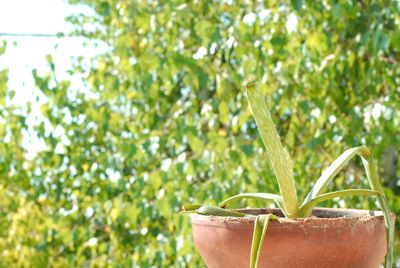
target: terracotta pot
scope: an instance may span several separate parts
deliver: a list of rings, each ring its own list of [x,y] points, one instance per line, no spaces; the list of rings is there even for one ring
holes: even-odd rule
[[[267,232],[260,258],[260,267],[288,267],[292,268],[299,267],[344,267],[377,268],[384,259],[387,250],[386,243],[386,230],[382,213],[378,211],[347,209],[338,209],[316,208],[313,212],[313,217],[305,218],[271,220]],[[193,215],[192,220],[194,242],[207,266],[211,268],[222,267],[249,267],[254,218],[245,218]],[[279,209],[241,209],[236,211],[252,214],[271,213],[282,216]]]

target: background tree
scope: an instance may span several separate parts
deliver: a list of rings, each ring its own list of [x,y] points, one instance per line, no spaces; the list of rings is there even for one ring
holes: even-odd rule
[[[346,148],[367,144],[378,160],[393,211],[400,212],[398,177],[400,94],[399,82],[400,8],[395,1],[238,1],[174,1],[72,0],[71,4],[84,4],[93,8],[95,15],[89,17],[78,13],[68,19],[76,26],[75,34],[106,43],[110,49],[108,53],[92,59],[90,66],[84,65],[80,58],[76,59],[71,73],[82,78],[85,88],[75,88],[67,81],[58,81],[54,75],[56,67],[48,56],[50,72],[42,77],[33,71],[36,85],[49,99],[42,107],[43,120],[35,126],[36,135],[48,146],[30,161],[21,145],[22,131],[27,129],[24,116],[7,102],[13,95],[6,88],[6,78],[0,79],[0,134],[4,141],[0,146],[0,168],[4,178],[0,184],[1,199],[0,264],[7,266],[13,264],[42,266],[48,263],[54,266],[76,265],[99,266],[112,265],[150,267],[194,267],[202,264],[190,238],[190,221],[176,212],[182,203],[216,203],[233,194],[259,191],[278,192],[272,172],[266,163],[266,155],[252,118],[242,86],[246,81],[257,80],[262,87],[280,133],[294,160],[296,179],[300,193],[304,195],[322,170]],[[360,163],[354,161],[342,172],[331,187],[349,188],[365,183]],[[376,208],[374,199],[352,197],[325,205],[360,208]],[[255,206],[265,205],[254,201]]]

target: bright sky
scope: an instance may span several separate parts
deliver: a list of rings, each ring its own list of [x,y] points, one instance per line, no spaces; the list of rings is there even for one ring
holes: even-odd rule
[[[65,17],[75,13],[92,14],[91,8],[83,6],[72,6],[61,0],[0,0],[0,44],[5,39],[7,43],[7,49],[5,54],[0,56],[0,69],[9,68],[9,77],[8,86],[10,90],[14,90],[16,94],[13,100],[13,104],[24,107],[28,101],[32,102],[32,110],[28,121],[32,124],[43,118],[40,111],[40,105],[47,100],[35,87],[32,75],[32,70],[37,69],[40,75],[49,71],[45,56],[51,54],[56,66],[57,80],[70,80],[77,89],[83,86],[79,78],[70,76],[67,71],[71,66],[71,59],[79,56],[90,57],[105,51],[106,47],[102,44],[96,48],[94,42],[90,42],[85,48],[82,43],[87,40],[78,37],[70,38],[19,36],[4,36],[3,33],[20,34],[45,34],[70,33],[74,27],[65,21]],[[32,158],[44,146],[37,138],[32,130],[24,134],[24,145],[28,150],[28,157]]]
[[[29,33],[52,34],[59,32],[69,32],[72,28],[69,24],[64,21],[64,18],[74,12],[83,12],[83,7],[72,6],[61,0],[2,0],[0,3],[0,32],[19,33]]]

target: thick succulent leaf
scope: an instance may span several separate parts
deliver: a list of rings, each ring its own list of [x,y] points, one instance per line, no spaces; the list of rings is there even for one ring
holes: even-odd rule
[[[267,193],[243,193],[245,194],[241,194],[233,196],[223,201],[220,205],[220,207],[224,207],[233,202],[244,199],[258,199],[268,201],[274,201],[283,212],[285,215],[285,211],[281,208],[283,207],[282,203],[282,199],[281,196],[273,194]]]
[[[338,157],[323,173],[312,188],[303,203],[303,205],[318,195],[319,195],[325,191],[328,184],[337,174],[349,160],[357,154],[361,153],[365,147],[356,147],[347,150]]]
[[[283,203],[283,210],[285,210],[285,214],[291,217],[295,217],[299,207],[293,172],[293,164],[289,154],[282,146],[278,133],[271,117],[270,113],[260,89],[255,84],[247,85],[247,92],[252,112],[256,122],[272,166],[277,179]]]
[[[203,205],[195,204],[186,204],[182,205],[182,211],[190,211],[195,210],[201,207]]]
[[[226,209],[214,206],[206,205],[198,206],[200,205],[183,205],[183,209],[182,213],[195,213],[203,215],[216,216],[237,217],[244,217],[247,215],[245,214]]]
[[[278,217],[272,214],[267,214],[265,215],[258,215],[255,220],[253,235],[252,242],[251,251],[250,268],[257,268],[258,266],[259,259],[266,233],[270,219],[278,219]]]
[[[380,184],[375,163],[371,153],[364,145],[360,147],[357,147],[347,150],[334,161],[323,173],[311,190],[302,204],[302,208],[309,202],[324,191],[329,183],[350,159],[356,155],[360,155],[366,172],[369,184],[372,190],[378,192],[377,198],[379,205],[383,212],[385,220],[385,224],[387,229],[387,243],[388,252],[386,260],[386,267],[392,267],[393,263],[394,226],[391,216],[391,212],[382,187]],[[305,209],[301,213],[307,215],[311,213],[312,207]]]
[[[380,194],[376,191],[364,189],[348,189],[350,190],[345,190],[337,191],[319,195],[315,197],[305,204],[300,207],[299,213],[299,217],[303,218],[308,217],[309,217],[312,210],[318,203],[338,197],[353,196],[377,196]]]
[[[387,228],[387,247],[388,251],[386,261],[386,267],[390,268],[394,265],[393,262],[394,233],[394,224],[392,220],[390,208],[382,187],[381,186],[378,177],[377,169],[374,160],[368,150],[366,151],[370,154],[365,154],[362,158],[363,165],[364,165],[369,183],[372,189],[379,193],[378,198],[379,205],[383,212],[385,220],[385,224]]]

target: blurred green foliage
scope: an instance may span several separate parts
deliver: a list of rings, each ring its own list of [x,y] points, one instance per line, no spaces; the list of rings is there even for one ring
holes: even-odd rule
[[[280,133],[295,163],[295,174],[299,194],[303,196],[324,168],[343,151],[350,147],[365,145],[371,149],[381,168],[380,172],[393,210],[400,213],[398,154],[400,146],[400,63],[400,7],[397,1],[179,1],[69,0],[73,4],[84,4],[93,8],[95,16],[76,14],[68,19],[77,27],[74,34],[107,43],[110,52],[92,59],[89,67],[77,58],[71,73],[82,78],[85,88],[76,88],[67,81],[58,81],[51,70],[46,76],[33,72],[37,88],[48,98],[41,108],[43,118],[33,126],[35,135],[46,144],[46,150],[39,152],[34,159],[28,159],[22,145],[23,133],[30,132],[23,109],[12,104],[13,92],[6,89],[7,70],[0,71],[0,172],[2,178],[0,185],[0,266],[61,267],[69,266],[112,267],[195,267],[203,265],[191,239],[190,219],[177,213],[182,203],[202,203],[215,204],[232,195],[244,192],[279,192],[247,102],[242,85],[249,81],[258,81],[262,87]],[[368,187],[360,162],[353,161],[336,179],[331,189]],[[374,199],[353,197],[324,205],[371,209],[376,208]],[[249,205],[262,206],[268,205],[249,201]],[[50,70],[56,68],[48,56]]]

